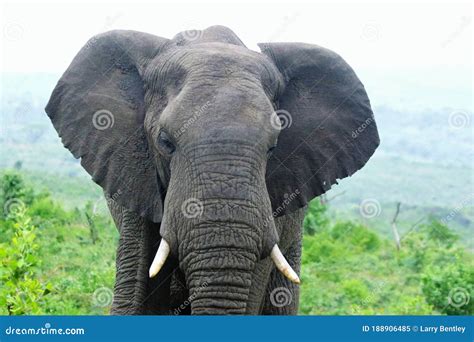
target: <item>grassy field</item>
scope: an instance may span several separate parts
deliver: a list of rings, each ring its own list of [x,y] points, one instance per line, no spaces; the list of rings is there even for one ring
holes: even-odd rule
[[[302,264],[300,314],[474,314],[473,302],[469,300],[474,294],[474,282],[473,255],[460,240],[458,234],[439,222],[427,219],[404,237],[401,250],[397,250],[393,240],[355,220],[333,218],[327,207],[316,200],[311,203],[304,225],[304,242]],[[80,182],[67,181],[60,186],[61,181],[41,182],[41,187],[33,186],[41,178],[25,177],[15,171],[2,174],[0,203],[5,210],[0,220],[0,314],[108,314],[112,299],[115,268],[114,261],[118,235],[110,217],[106,212],[104,200],[95,200],[98,188],[89,193],[73,190],[83,188]],[[75,198],[65,209],[47,189],[50,184],[93,200],[80,207],[74,207]]]

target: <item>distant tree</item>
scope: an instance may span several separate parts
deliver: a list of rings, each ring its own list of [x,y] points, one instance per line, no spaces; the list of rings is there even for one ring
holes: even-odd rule
[[[329,223],[329,219],[327,215],[327,206],[320,201],[318,197],[310,202],[303,224],[303,228],[304,234],[313,235],[319,230],[327,228]]]
[[[84,211],[88,224],[90,236],[92,243],[94,244],[97,242],[98,238],[98,230],[96,226],[96,224],[94,220],[94,216],[93,205],[91,201],[88,201],[85,208],[85,211]]]
[[[2,211],[1,214],[4,218],[13,210],[26,205],[30,205],[34,199],[34,192],[32,188],[26,185],[21,175],[16,172],[8,171],[3,174],[0,179],[0,203]]]
[[[20,170],[22,169],[23,161],[19,160],[15,162],[14,167],[15,170]]]
[[[421,230],[427,234],[428,239],[439,244],[443,245],[447,247],[451,247],[460,237],[455,233],[446,225],[432,218],[429,223],[422,226]]]

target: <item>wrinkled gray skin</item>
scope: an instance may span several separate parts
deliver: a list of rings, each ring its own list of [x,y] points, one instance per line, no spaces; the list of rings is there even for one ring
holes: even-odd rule
[[[262,53],[247,49],[234,33],[225,27],[213,26],[203,31],[183,32],[170,40],[135,31],[112,31],[93,37],[79,53],[56,86],[46,110],[65,145],[104,190],[110,210],[120,233],[115,290],[112,314],[297,314],[299,289],[278,271],[269,257],[272,247],[277,243],[291,266],[299,274],[301,250],[301,227],[307,202],[328,190],[337,180],[351,175],[366,163],[380,142],[366,92],[352,69],[336,54],[319,46],[297,43],[277,43],[261,44]],[[148,271],[162,237],[171,245],[171,253],[158,275],[150,280]],[[275,109],[282,122],[275,120]],[[109,121],[102,121],[101,116],[108,116]]]

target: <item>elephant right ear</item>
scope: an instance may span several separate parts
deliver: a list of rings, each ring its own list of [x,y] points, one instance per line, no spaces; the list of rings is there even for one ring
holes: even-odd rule
[[[336,53],[316,45],[299,43],[265,43],[259,45],[262,51],[279,70],[286,85],[277,99],[279,109],[275,112],[284,124],[278,139],[278,145],[268,162],[267,185],[274,212],[281,216],[305,206],[312,199],[326,192],[340,179],[350,176],[363,167],[373,154],[380,143],[375,120],[365,88],[351,67]]]
[[[164,189],[159,179],[148,144],[143,124],[145,115],[144,94],[144,85],[141,74],[148,62],[159,54],[168,40],[148,34],[132,31],[111,31],[93,37],[79,52],[56,86],[45,110],[59,134],[65,147],[69,149],[76,158],[81,158],[81,164],[85,169],[110,197],[123,206],[154,222],[160,222],[162,217]]]

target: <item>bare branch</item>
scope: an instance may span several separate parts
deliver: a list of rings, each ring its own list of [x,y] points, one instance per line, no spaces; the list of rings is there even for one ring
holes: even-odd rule
[[[397,250],[400,250],[401,246],[400,241],[400,235],[399,235],[396,222],[399,214],[400,212],[401,203],[399,202],[397,202],[396,209],[394,216],[391,222],[392,230],[396,244],[397,248]]]
[[[344,195],[346,192],[347,191],[343,191],[341,192],[337,194],[336,194],[330,198],[328,198],[326,197],[325,201],[328,202],[329,202],[340,196]]]

